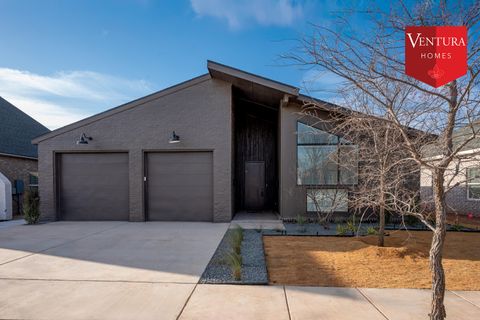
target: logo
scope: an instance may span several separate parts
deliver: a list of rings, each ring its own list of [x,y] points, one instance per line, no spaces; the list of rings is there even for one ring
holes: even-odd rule
[[[464,26],[432,26],[428,27],[418,26],[410,26],[405,28],[405,73],[410,76],[433,87],[437,88],[446,84],[466,74],[467,72],[467,28]]]

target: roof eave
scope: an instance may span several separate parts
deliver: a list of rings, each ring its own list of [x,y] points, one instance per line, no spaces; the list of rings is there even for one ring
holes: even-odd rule
[[[298,96],[299,92],[299,88],[283,83],[260,76],[247,72],[225,65],[207,59],[207,67],[213,78],[212,71],[214,71],[234,77],[248,81],[291,95]]]

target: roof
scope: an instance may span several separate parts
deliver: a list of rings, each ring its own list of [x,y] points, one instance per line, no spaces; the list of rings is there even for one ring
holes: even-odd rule
[[[273,80],[218,63],[213,61],[207,60],[208,73],[154,93],[100,113],[58,129],[36,138],[32,142],[35,144],[86,125],[139,106],[148,102],[184,89],[202,82],[213,78],[222,80],[230,83],[243,94],[253,98],[258,101],[264,103],[270,103],[272,99],[279,102],[282,97],[286,95],[297,98],[299,98],[299,88]]]
[[[281,92],[296,96],[299,94],[299,88],[270,79],[247,72],[209,60],[207,60],[207,67],[212,77],[222,79],[228,82],[234,83],[240,83],[242,80],[259,85]]]
[[[472,134],[474,131],[476,135],[480,135],[480,121],[475,121],[477,122],[473,122],[471,126],[469,125],[462,127],[454,131],[452,137],[453,147],[454,149],[464,143],[468,139],[472,138]],[[433,157],[437,156],[441,154],[441,150],[438,144],[433,143],[425,146],[423,152],[424,156],[429,157]],[[460,152],[467,152],[472,150],[476,150],[480,149],[480,136],[467,142],[465,146],[463,146]]]
[[[37,146],[31,144],[32,139],[51,131],[44,126],[1,97],[0,98],[0,153],[15,156],[33,158],[37,158]]]

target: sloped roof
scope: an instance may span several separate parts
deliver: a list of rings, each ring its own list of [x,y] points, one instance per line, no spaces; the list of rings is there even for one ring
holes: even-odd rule
[[[260,76],[209,60],[208,59],[207,64],[208,73],[175,85],[108,110],[55,130],[34,139],[32,143],[37,144],[43,141],[64,133],[127,110],[129,110],[145,103],[176,92],[210,79],[214,78],[229,82],[235,87],[253,96],[256,101],[268,103],[268,100],[273,98],[279,101],[285,95],[302,100],[311,98],[303,95],[299,95],[299,88]],[[315,98],[316,102],[321,102],[325,108],[333,105]]]
[[[0,153],[24,157],[37,158],[37,146],[31,144],[31,140],[36,137],[51,131],[44,126],[1,97],[0,98]]]
[[[454,149],[456,148],[472,137],[474,131],[476,135],[480,135],[480,121],[475,121],[477,122],[473,122],[471,126],[469,125],[459,128],[453,132],[452,140]],[[437,156],[441,154],[441,150],[438,143],[427,144],[423,149],[423,155],[427,157],[433,157]],[[460,151],[464,152],[480,148],[480,137],[472,139],[465,144]]]

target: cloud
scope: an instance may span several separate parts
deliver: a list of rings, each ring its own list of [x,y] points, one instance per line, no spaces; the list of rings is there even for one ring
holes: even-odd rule
[[[255,23],[266,26],[288,26],[292,24],[303,16],[303,5],[290,0],[191,0],[191,5],[196,14],[201,17],[205,16],[209,16],[225,20],[232,29],[238,29],[250,23]]]
[[[0,95],[20,109],[51,129],[55,129],[99,112],[108,108],[116,106],[151,92],[150,84],[142,80],[131,80],[91,71],[79,71],[59,72],[52,75],[40,75],[25,71],[6,68],[0,68]]]

